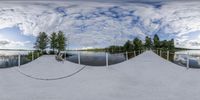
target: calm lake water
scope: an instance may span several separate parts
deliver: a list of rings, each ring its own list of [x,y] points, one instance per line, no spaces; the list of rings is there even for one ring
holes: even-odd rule
[[[84,65],[95,66],[105,66],[106,64],[106,52],[102,52],[84,51],[68,51],[66,60],[70,61],[71,62],[78,63],[78,54],[80,54],[80,63]],[[170,52],[169,58],[169,62],[170,61],[181,66],[186,67],[187,57],[188,52],[189,54],[189,64],[190,68],[200,68],[200,50],[186,50],[188,51],[184,51]],[[6,68],[16,66],[18,65],[18,55],[19,53],[22,54],[21,59],[21,64],[23,64],[27,63],[31,61],[30,59],[27,59],[27,53],[28,55],[29,51],[0,51],[0,68]],[[126,54],[127,53],[108,53],[108,64],[111,65],[119,63],[124,61],[127,59]],[[130,53],[128,53],[128,59],[132,58],[140,54],[140,52],[135,52],[137,53],[132,52]],[[163,58],[167,59],[167,52],[163,52],[161,53]],[[157,54],[160,55],[160,53]]]
[[[185,51],[170,52],[169,57],[169,61],[170,61],[181,66],[186,67],[187,65],[187,60],[189,57],[189,67],[192,68],[200,68],[200,50],[183,50]],[[162,54],[161,56],[166,59],[167,59],[167,52],[162,52],[161,54]],[[158,55],[160,55],[160,51],[159,53],[158,51]]]
[[[81,59],[80,60],[81,64],[85,65],[96,66],[105,66],[106,64],[106,54],[105,52],[101,52],[83,51],[72,51],[67,53],[72,56],[67,57],[67,60],[76,63],[78,63],[78,53],[80,53],[81,57],[80,57]],[[200,50],[188,50],[184,51],[170,52],[169,57],[169,61],[170,61],[181,66],[186,67],[187,63],[187,54],[189,54],[189,67],[192,68],[200,68]],[[109,53],[108,56],[108,63],[109,65],[116,64],[122,62],[126,60],[126,53],[119,53],[113,54]],[[167,52],[163,52],[161,53],[163,58],[167,59]],[[133,52],[131,53],[129,53],[128,56],[129,59],[135,56]],[[139,55],[139,52],[136,52],[136,56]]]
[[[18,65],[18,55],[20,52],[21,56],[21,62],[19,63],[24,64],[30,62],[30,61],[31,60],[27,59],[27,55],[29,51],[7,51],[1,50],[0,53],[0,68],[4,68],[13,67]]]
[[[78,54],[80,54],[80,63],[84,65],[97,66],[106,66],[106,52],[101,52],[85,51],[70,51],[69,50],[68,55],[71,55],[67,57],[66,60],[76,63],[78,63]],[[108,53],[108,65],[111,65],[119,63],[124,61],[128,58],[126,58],[126,53]],[[137,55],[139,55],[139,52],[136,52],[134,55],[134,52],[130,52],[129,54],[128,52],[128,57],[129,59]]]

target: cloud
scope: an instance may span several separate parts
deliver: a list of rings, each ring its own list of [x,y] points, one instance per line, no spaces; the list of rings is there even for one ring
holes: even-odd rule
[[[61,1],[57,2],[53,1],[45,2],[41,1],[29,2],[22,1],[12,2],[1,2],[0,7],[0,29],[15,26],[19,27],[23,34],[37,36],[39,32],[43,31],[49,34],[55,31],[61,30],[65,32],[67,37],[69,35],[69,41],[71,45],[75,45],[80,47],[103,47],[115,44],[121,45],[127,40],[136,37],[143,39],[146,35],[151,36],[155,34],[159,34],[161,36],[165,36],[174,37],[183,43],[187,42],[188,38],[183,37],[193,32],[200,29],[200,5],[199,7],[200,2],[195,1],[191,2],[165,2],[159,2],[153,3],[156,0],[151,0],[152,3],[128,3],[126,2],[135,2],[139,0],[127,0],[123,3],[116,0],[112,0],[109,2],[100,2],[66,1]],[[188,47],[192,47],[192,43],[188,43]]]
[[[24,48],[28,48],[25,46],[30,45],[31,42],[29,41],[23,41],[25,42],[18,41],[14,41],[6,39],[0,39],[0,49],[6,49],[4,48],[9,49],[13,49],[13,48],[17,49]]]
[[[4,46],[9,44],[11,42],[4,40],[0,40],[0,46]]]

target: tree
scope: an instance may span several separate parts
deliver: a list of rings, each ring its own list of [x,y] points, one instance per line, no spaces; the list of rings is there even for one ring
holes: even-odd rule
[[[35,48],[39,50],[44,51],[47,47],[49,39],[48,38],[47,34],[44,32],[40,32],[38,36],[37,37],[35,45]]]
[[[152,45],[152,42],[150,37],[146,36],[145,41],[145,47],[149,49],[151,49]]]
[[[123,47],[121,46],[112,45],[108,47],[109,52],[113,53],[120,52],[119,50],[123,49]]]
[[[174,39],[172,39],[168,41],[168,48],[169,50],[173,50],[175,48],[174,43]]]
[[[54,53],[55,51],[56,47],[57,49],[57,43],[58,45],[57,40],[57,34],[54,32],[53,32],[50,37],[50,44],[51,50],[52,48]]]
[[[135,51],[136,50],[141,50],[143,46],[142,43],[142,41],[136,37],[133,41]]]
[[[129,51],[133,50],[133,45],[129,39],[124,45],[124,47],[125,51]]]
[[[143,45],[142,40],[139,40],[138,46],[140,51],[141,50],[143,49]]]
[[[63,32],[61,31],[59,31],[57,37],[57,41],[56,39],[57,43],[57,48],[59,52],[63,50],[65,50],[66,44],[67,39],[66,38]]]
[[[161,40],[161,48],[166,49],[168,49],[168,41],[167,40],[163,40],[162,42]]]
[[[159,48],[160,46],[160,42],[159,38],[157,34],[155,34],[153,39],[154,41],[154,48]]]

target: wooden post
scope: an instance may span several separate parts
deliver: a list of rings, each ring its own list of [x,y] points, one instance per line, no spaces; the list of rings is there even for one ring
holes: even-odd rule
[[[79,51],[78,53],[78,64],[81,64],[81,60],[80,56],[81,56]]]
[[[22,65],[20,64],[21,62],[21,56],[19,52],[18,57],[18,66]]]
[[[39,51],[37,54],[37,58],[40,56]]]
[[[67,54],[65,50],[64,54],[64,58],[66,61],[66,54]]]
[[[134,50],[134,58],[136,56],[136,52]]]
[[[169,51],[167,51],[167,60],[169,60]]]
[[[128,52],[126,50],[126,60],[128,60]]]
[[[34,51],[32,51],[32,62],[34,59]]]
[[[189,68],[189,51],[187,54],[187,66],[186,64],[188,70]]]
[[[162,58],[162,50],[160,50],[160,55]]]
[[[106,65],[108,68],[108,53],[106,53]]]

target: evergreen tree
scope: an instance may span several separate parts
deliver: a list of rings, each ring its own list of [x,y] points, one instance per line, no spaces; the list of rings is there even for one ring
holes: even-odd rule
[[[48,38],[47,34],[44,32],[40,32],[38,36],[37,37],[35,45],[35,48],[39,50],[44,51],[47,47],[49,39]]]
[[[155,34],[153,39],[154,41],[154,48],[159,48],[160,46],[160,42],[159,38],[157,34]]]
[[[56,47],[57,49],[57,43],[58,45],[57,40],[57,34],[54,32],[53,32],[50,37],[50,44],[51,50],[52,48],[54,53],[55,51]]]
[[[146,36],[145,41],[145,47],[149,49],[151,49],[152,45],[152,42],[150,37]]]
[[[167,40],[163,40],[162,42],[161,40],[161,48],[166,49],[164,50],[168,49],[168,41]]]
[[[59,52],[63,50],[65,50],[66,44],[67,39],[66,38],[63,32],[61,31],[59,31],[57,37],[57,41],[56,39],[57,43],[57,48]]]
[[[136,50],[141,50],[143,45],[142,46],[142,41],[136,37],[133,41],[135,51]]]
[[[169,50],[173,50],[175,48],[174,43],[174,39],[170,39],[172,40],[168,41],[168,48]]]
[[[124,45],[124,47],[125,51],[129,51],[133,50],[133,45],[129,39]]]
[[[139,40],[138,46],[140,51],[141,50],[143,49],[143,45],[142,40]]]

